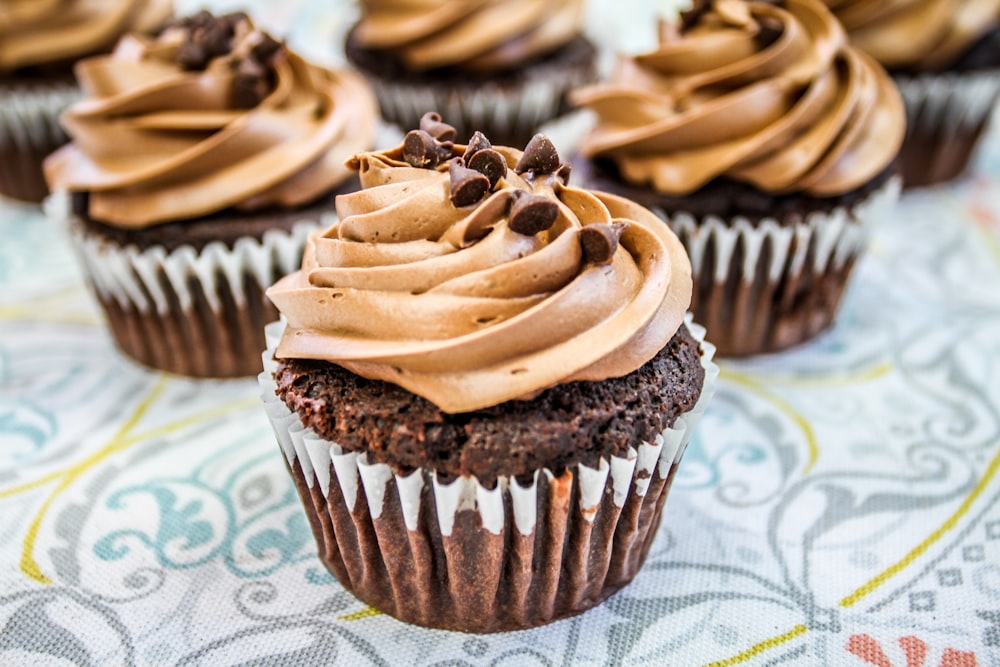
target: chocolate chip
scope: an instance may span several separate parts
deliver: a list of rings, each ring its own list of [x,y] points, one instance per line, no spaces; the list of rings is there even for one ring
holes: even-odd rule
[[[553,173],[561,166],[557,150],[550,140],[544,134],[536,134],[528,143],[522,156],[515,167],[514,171],[519,174],[530,171],[537,173]]]
[[[204,48],[199,44],[187,41],[180,44],[175,54],[175,60],[182,69],[188,71],[204,70],[209,60],[208,56]]]
[[[523,191],[515,191],[515,200],[509,215],[509,227],[514,231],[521,234],[530,236],[551,228],[558,216],[558,204],[554,201],[543,196],[530,194]]]
[[[463,157],[467,162],[470,157],[479,151],[484,150],[491,149],[492,145],[483,133],[477,130],[473,134],[468,143]]]
[[[611,261],[619,245],[619,238],[627,226],[626,224],[607,224],[599,223],[584,226],[579,232],[579,236],[585,261],[597,264],[605,264]]]
[[[495,187],[499,180],[506,174],[507,164],[505,158],[497,151],[490,149],[485,149],[474,153],[467,161],[467,166],[481,173],[487,177],[489,181],[491,189]]]
[[[198,12],[189,18],[186,23],[187,26],[192,28],[205,27],[214,21],[215,19],[214,15],[207,10],[202,9]]]
[[[232,105],[236,108],[249,109],[259,104],[267,95],[271,87],[269,83],[269,74],[263,65],[251,58],[246,58],[239,62],[234,75],[232,86]]]
[[[562,163],[554,174],[559,178],[563,185],[568,185],[569,180],[572,169],[570,163]]]
[[[438,143],[430,134],[423,130],[412,130],[404,137],[403,152],[403,159],[412,166],[420,168],[435,168],[441,161],[442,152]]]
[[[427,112],[422,116],[419,124],[419,128],[441,142],[454,141],[457,133],[456,128],[443,122],[441,116],[435,112]]]
[[[758,48],[766,48],[778,40],[784,31],[784,26],[779,20],[769,17],[762,17],[758,19],[758,31],[754,38]]]
[[[233,35],[233,31],[231,27],[220,21],[217,21],[206,26],[202,32],[193,34],[194,41],[198,42],[204,49],[209,59],[226,54],[231,50]]]
[[[449,171],[451,190],[450,199],[453,205],[457,207],[469,206],[478,202],[486,195],[490,188],[489,178],[478,172],[465,166],[461,158],[454,158],[449,165]]]
[[[260,62],[264,63],[268,63],[275,54],[283,47],[283,43],[276,40],[268,34],[262,32],[260,39],[251,49],[252,56]]]

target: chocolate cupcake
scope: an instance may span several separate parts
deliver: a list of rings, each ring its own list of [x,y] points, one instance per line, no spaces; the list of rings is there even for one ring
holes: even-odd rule
[[[481,130],[500,144],[524,145],[541,124],[562,112],[565,92],[596,77],[595,48],[581,35],[584,0],[531,1],[517,0],[422,4],[403,1],[361,0],[362,17],[348,34],[345,47],[347,58],[373,84],[384,119],[405,128],[415,127],[424,113],[436,110],[456,126],[459,141],[468,140],[474,130]]]
[[[807,340],[831,325],[852,267],[863,248],[869,222],[881,217],[899,193],[894,164],[904,133],[904,113],[898,93],[884,70],[867,55],[848,46],[842,27],[819,0],[790,0],[780,3],[716,0],[684,15],[681,26],[665,25],[658,50],[622,61],[613,81],[574,91],[574,102],[595,112],[597,125],[580,144],[577,174],[586,186],[623,195],[651,208],[681,237],[691,258],[695,282],[694,318],[706,326],[721,355],[738,356],[777,351]]]
[[[110,1],[56,0],[48,2],[3,2],[0,11],[0,195],[29,202],[40,202],[48,192],[42,169],[43,158],[69,140],[58,122],[59,114],[81,94],[72,71],[73,64],[82,57],[109,52],[121,36],[133,32],[151,33],[163,26],[172,13],[171,0],[120,0]]]
[[[217,17],[204,12],[174,24],[156,38],[125,37],[112,55],[85,60],[76,68],[87,97],[69,108],[61,119],[73,140],[44,163],[54,193],[50,213],[67,218],[85,270],[121,350],[144,365],[186,375],[212,377],[250,376],[259,372],[264,327],[277,313],[262,292],[269,284],[298,267],[307,234],[331,223],[335,193],[358,188],[356,176],[342,164],[354,153],[371,147],[377,112],[373,95],[357,74],[312,66],[267,34],[257,30],[243,13]]]
[[[684,318],[691,291],[689,265],[679,240],[649,212],[627,200],[570,187],[554,147],[540,134],[522,151],[492,145],[480,132],[466,145],[453,144],[454,130],[432,118],[394,150],[358,155],[351,164],[360,171],[363,190],[337,199],[340,221],[310,240],[301,269],[267,290],[285,319],[271,328],[261,381],[266,407],[312,526],[323,563],[355,596],[402,621],[475,633],[534,627],[588,609],[628,583],[639,569],[655,535],[671,479],[717,374],[703,330]]]
[[[980,138],[987,129],[1000,93],[1000,0],[960,0],[953,2],[938,0],[913,0],[903,3],[889,3],[878,0],[824,0],[846,28],[853,44],[883,64],[894,78],[904,99],[907,113],[907,132],[900,159],[906,186],[913,187],[945,182],[956,178],[966,170]]]

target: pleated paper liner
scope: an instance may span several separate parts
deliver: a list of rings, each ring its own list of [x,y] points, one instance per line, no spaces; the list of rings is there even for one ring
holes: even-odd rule
[[[597,469],[575,464],[558,476],[546,469],[538,470],[527,487],[512,477],[500,477],[492,489],[468,475],[442,484],[431,469],[420,469],[402,477],[385,464],[369,464],[364,457],[325,440],[306,428],[275,394],[273,351],[284,325],[270,325],[261,383],[266,409],[313,528],[321,561],[357,598],[401,620],[423,626],[474,632],[492,632],[533,627],[588,610],[631,581],[644,561],[659,524],[670,483],[693,430],[713,393],[718,369],[712,361],[714,346],[704,342],[704,329],[690,322],[686,325],[701,343],[705,380],[697,405],[651,442],[637,442],[627,456],[602,459]]]

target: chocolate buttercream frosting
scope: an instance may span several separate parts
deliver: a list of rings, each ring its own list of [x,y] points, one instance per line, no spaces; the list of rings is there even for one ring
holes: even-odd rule
[[[120,37],[132,32],[149,33],[161,27],[173,13],[172,0],[3,0],[0,4],[0,72],[8,72],[32,66],[69,61],[111,49]]]
[[[267,292],[288,323],[275,357],[326,360],[367,378],[392,382],[427,399],[447,413],[466,412],[516,399],[527,399],[552,386],[576,380],[601,380],[631,373],[657,354],[680,327],[691,297],[690,264],[679,241],[650,211],[624,199],[568,186],[568,173],[548,139],[536,136],[525,151],[492,145],[480,133],[467,145],[453,144],[433,113],[398,148],[358,154],[348,165],[359,172],[363,190],[337,198],[338,223],[310,239],[301,270],[279,281]],[[500,157],[504,170],[494,182],[489,174]]]
[[[570,97],[574,103],[592,110],[599,120],[594,131],[582,141],[581,150],[585,156],[612,159],[625,181],[672,195],[687,195],[719,177],[743,182],[769,193],[803,192],[824,198],[853,191],[881,173],[897,155],[906,129],[903,106],[897,90],[881,66],[863,52],[849,46],[843,28],[819,0],[789,0],[779,3],[715,0],[688,16],[680,26],[663,25],[660,46],[653,52],[621,60],[614,80],[577,90]]]
[[[377,113],[373,95],[358,74],[313,66],[269,35],[256,29],[244,13],[216,17],[205,12],[175,22],[154,39],[136,35],[122,38],[112,55],[87,59],[76,66],[86,97],[66,111],[61,120],[73,140],[46,161],[46,175],[52,189],[89,192],[89,218],[120,227],[142,228],[170,221],[198,218],[222,210],[293,209],[308,204],[331,191],[351,175],[343,160],[371,145]]]
[[[844,26],[853,44],[868,53],[891,70],[937,71],[945,68],[958,59],[986,34],[1000,28],[1000,0],[832,0],[824,0]]]
[[[581,33],[584,0],[464,0],[460,2],[441,2],[437,0],[361,0],[362,18],[353,32],[353,38],[363,49],[390,52],[410,70],[419,71],[450,67],[476,71],[490,71],[514,69],[569,43]]]

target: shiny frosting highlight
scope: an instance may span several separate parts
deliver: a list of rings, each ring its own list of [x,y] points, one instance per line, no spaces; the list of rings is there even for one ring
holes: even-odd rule
[[[446,143],[444,163],[422,169],[404,158],[403,146],[384,152],[359,154],[351,164],[360,172],[363,190],[337,198],[340,222],[310,239],[301,270],[281,280],[267,292],[289,323],[275,356],[327,360],[365,377],[393,382],[429,400],[446,412],[466,412],[515,399],[527,399],[554,385],[575,380],[598,380],[630,374],[654,356],[680,327],[691,296],[690,264],[677,238],[648,211],[624,199],[566,186],[565,171],[514,171],[523,158],[520,150],[497,148],[505,160],[500,178],[470,205],[454,206],[453,193],[474,177],[451,165],[467,148]],[[523,214],[527,208],[553,212],[549,219],[541,213]],[[548,227],[532,234],[539,219]]]
[[[819,0],[788,0],[781,5],[737,0],[717,0],[681,31],[666,25],[657,51],[622,60],[613,81],[574,91],[572,101],[597,113],[598,125],[582,142],[581,151],[588,156],[606,156],[617,164],[625,180],[674,195],[687,195],[719,176],[744,182],[771,193],[803,192],[816,196],[835,196],[856,189],[884,170],[897,155],[905,130],[903,103],[885,71],[867,55],[849,46],[842,27]]]
[[[112,55],[85,60],[76,68],[86,97],[63,114],[62,122],[73,141],[46,160],[46,175],[53,190],[88,191],[90,218],[126,228],[141,228],[174,220],[192,219],[232,207],[242,210],[305,205],[330,192],[351,175],[343,163],[349,156],[372,145],[377,106],[367,85],[357,74],[314,66],[258,30],[245,17],[236,22],[230,49],[205,61],[203,70],[187,61],[192,39],[185,28],[170,28],[154,41],[133,35],[122,40]],[[266,69],[252,56],[270,43]]]
[[[391,52],[411,70],[419,71],[455,66],[465,69],[486,71],[512,68],[559,48],[580,34],[584,0],[361,0],[362,17],[354,31],[354,38],[363,48]]]
[[[71,60],[111,49],[120,37],[131,32],[149,33],[163,25],[172,14],[172,0],[1,0],[0,5],[0,72],[9,72],[23,67]]]
[[[889,69],[937,70],[943,69],[957,59],[985,34],[996,29],[1000,23],[1000,0],[824,0],[847,30],[853,44],[875,58]]]

